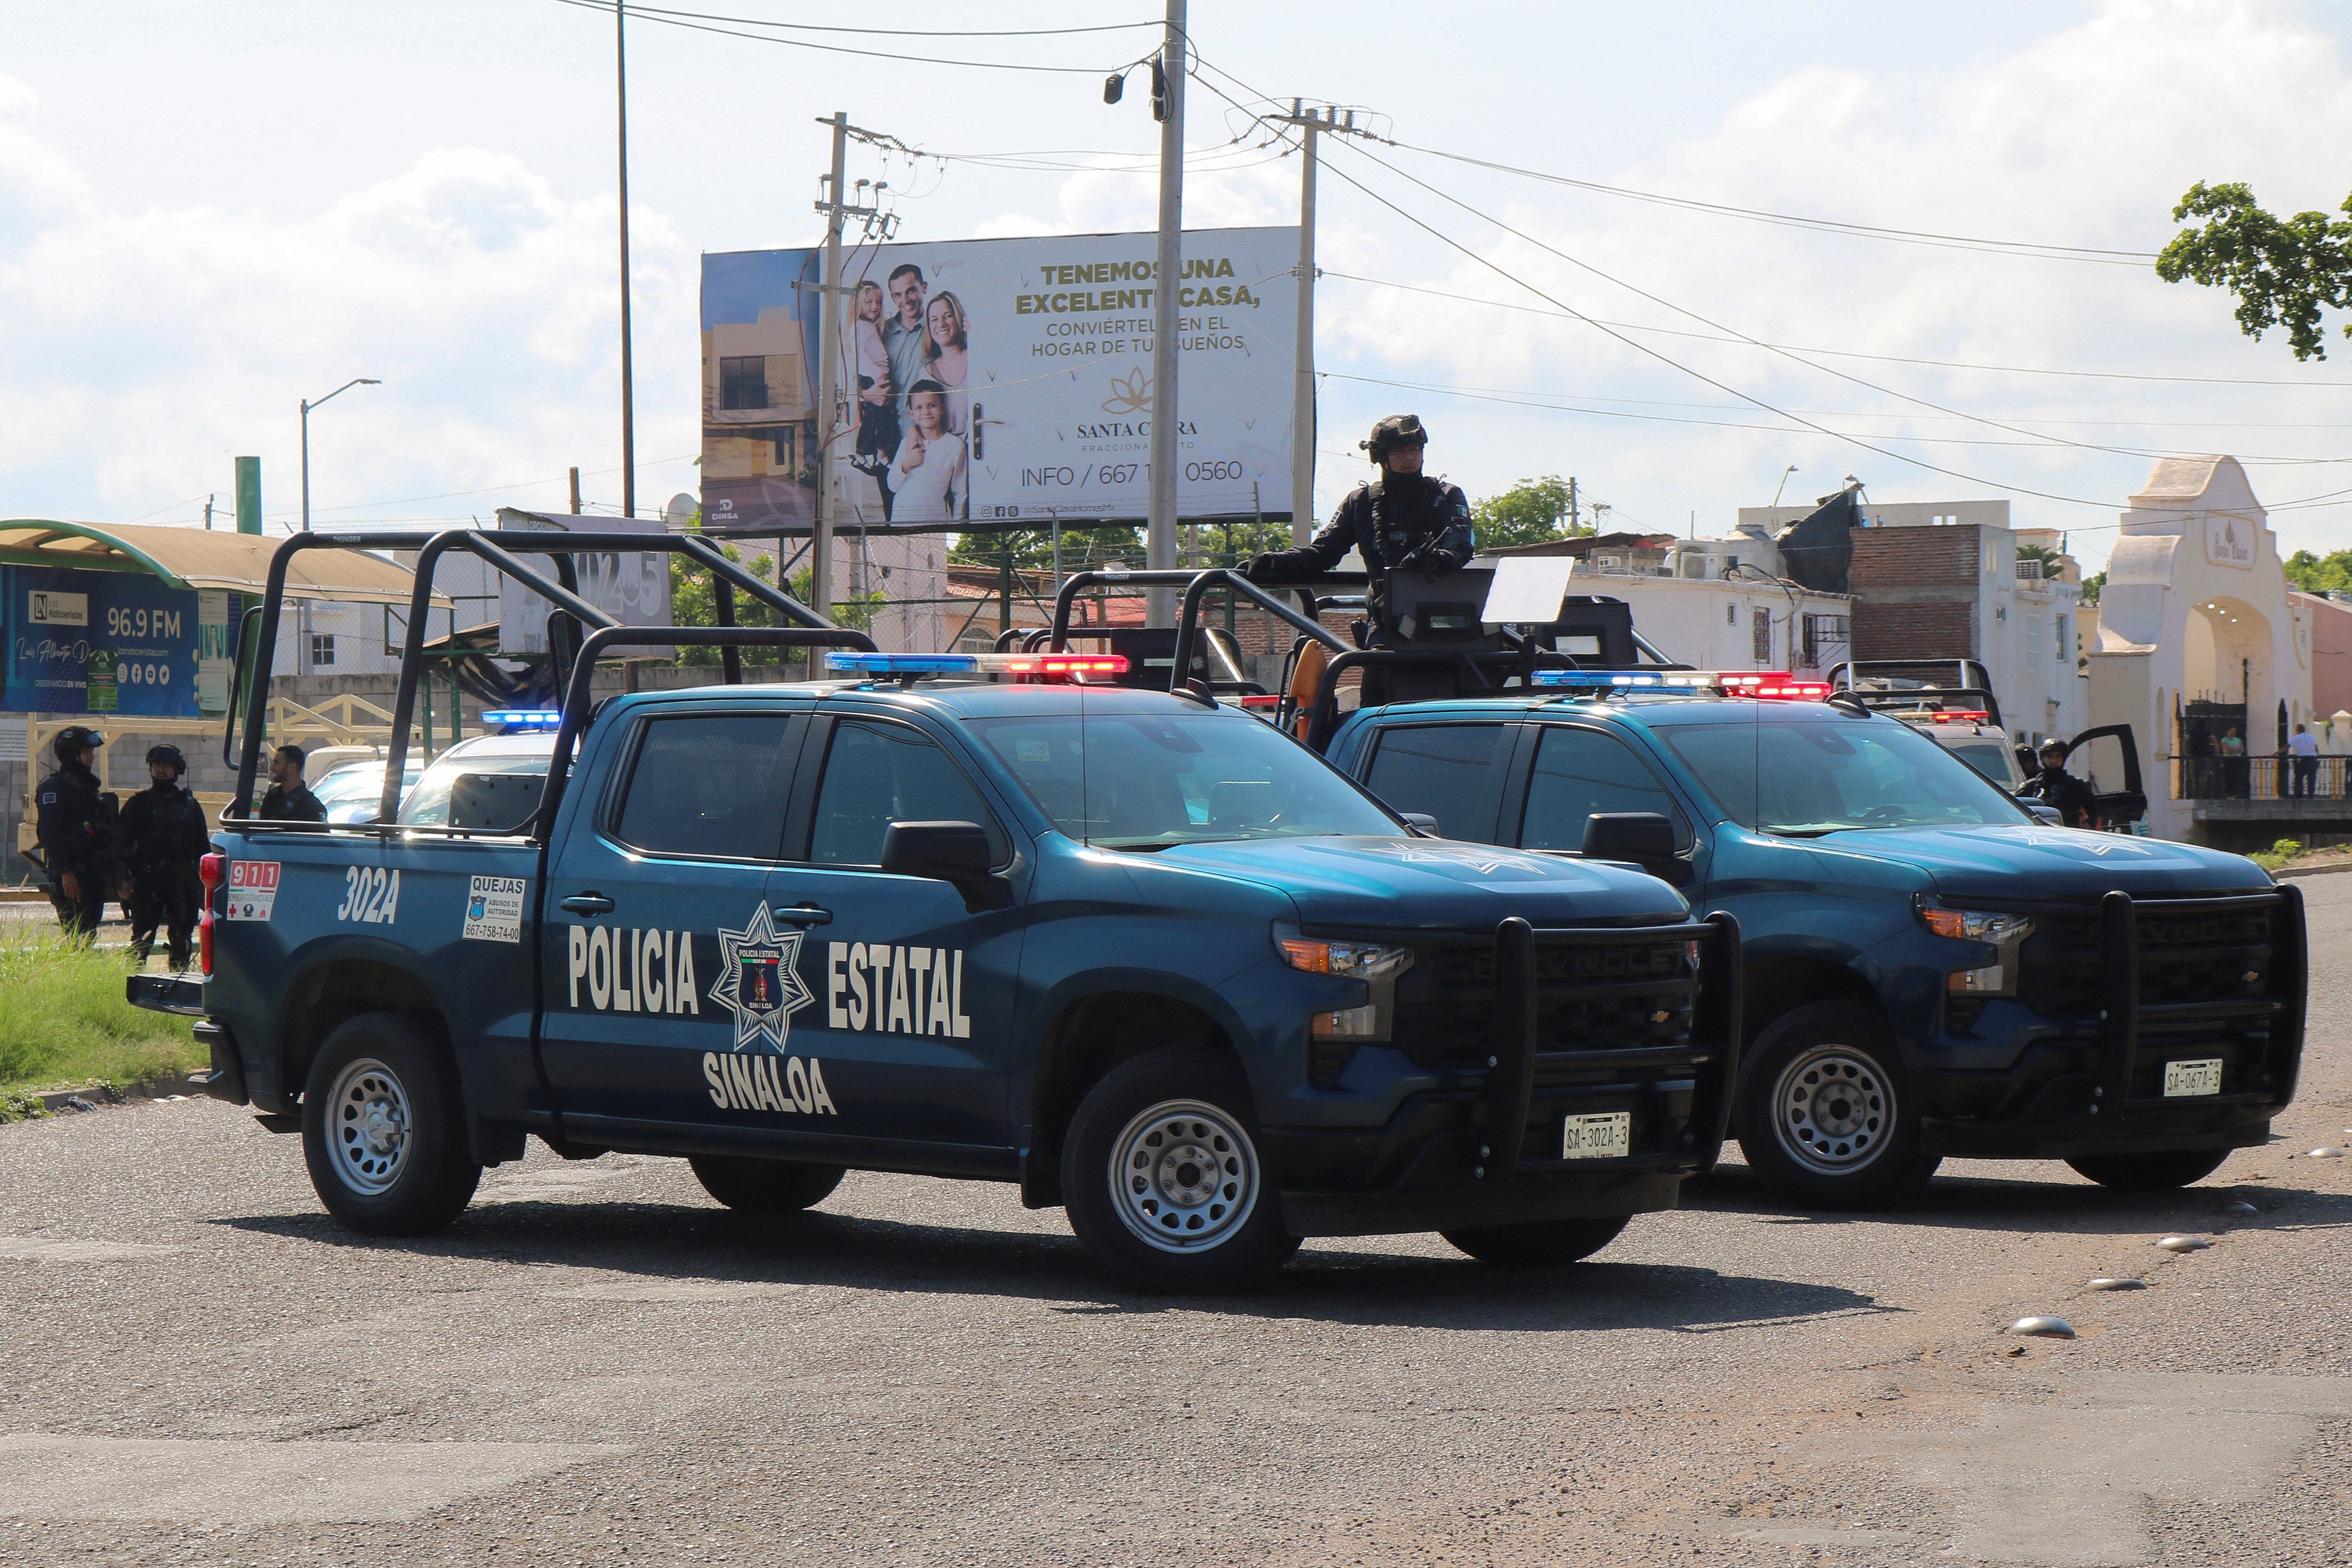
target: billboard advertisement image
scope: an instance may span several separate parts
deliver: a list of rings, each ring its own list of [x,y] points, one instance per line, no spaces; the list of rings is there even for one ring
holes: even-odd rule
[[[838,526],[1060,520],[1075,523],[1140,521],[1149,510],[1155,237],[1141,233],[845,247],[836,381],[844,407],[831,454]],[[1179,295],[1179,514],[1186,518],[1289,516],[1297,228],[1278,226],[1187,231]],[[703,519],[708,525],[803,526],[813,518],[819,458],[816,411],[823,249],[814,248],[710,254],[703,262]]]
[[[0,677],[0,709],[21,712],[199,717],[199,595],[194,589],[174,589],[143,573],[101,572],[45,567],[0,567],[0,635],[5,635],[5,677]]]

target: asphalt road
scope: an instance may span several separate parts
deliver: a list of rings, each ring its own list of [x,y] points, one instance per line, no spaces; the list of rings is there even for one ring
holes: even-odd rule
[[[446,1235],[412,1244],[357,1240],[320,1214],[295,1142],[211,1100],[132,1105],[0,1132],[0,1563],[2344,1563],[2352,1510],[2352,1162],[2298,1152],[2348,1141],[2352,877],[2311,880],[2314,1028],[2302,1093],[2271,1149],[2242,1152],[2205,1184],[2157,1201],[2112,1196],[2054,1165],[1948,1164],[1923,1208],[1900,1215],[1813,1219],[1785,1210],[1729,1167],[1675,1214],[1643,1217],[1593,1262],[1547,1276],[1498,1275],[1429,1237],[1312,1244],[1274,1289],[1257,1299],[1175,1302],[1118,1294],[1087,1268],[1057,1212],[1028,1214],[1006,1187],[856,1175],[820,1211],[782,1226],[742,1223],[709,1202],[679,1163],[620,1156],[570,1166],[543,1152],[492,1173],[473,1209]],[[2080,1339],[2018,1341],[2000,1330],[2022,1313],[2063,1315]],[[2152,1243],[2176,1230],[2211,1235],[2211,1249],[2175,1256]],[[2138,1292],[2087,1292],[2098,1275],[2146,1277]]]

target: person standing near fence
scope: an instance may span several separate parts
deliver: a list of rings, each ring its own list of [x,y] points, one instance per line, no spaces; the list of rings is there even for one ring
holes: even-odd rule
[[[146,753],[152,787],[131,797],[121,808],[121,827],[123,872],[122,900],[131,915],[132,954],[142,967],[150,954],[158,925],[166,928],[168,965],[175,973],[188,969],[193,937],[203,899],[198,863],[210,847],[204,808],[181,782],[186,771],[185,758],[176,746],[159,743]]]
[[[2306,726],[2298,723],[2289,742],[2293,768],[2293,796],[2308,797],[2313,796],[2319,765],[2319,751],[2317,740],[2308,733]]]
[[[58,769],[41,781],[36,795],[37,841],[61,929],[69,938],[93,939],[102,920],[115,852],[116,801],[104,789],[94,769],[97,748],[105,743],[103,734],[93,729],[74,724],[60,731],[51,744]]]

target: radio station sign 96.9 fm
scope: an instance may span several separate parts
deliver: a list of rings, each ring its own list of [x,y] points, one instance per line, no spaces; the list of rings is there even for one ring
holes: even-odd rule
[[[858,247],[843,274],[836,374],[851,424],[833,449],[846,526],[996,519],[1142,520],[1149,507],[1156,279],[1153,235],[1135,233]],[[1177,294],[1181,415],[1178,433],[1180,515],[1196,518],[1290,514],[1296,227],[1189,230]],[[701,285],[704,364],[703,518],[711,524],[803,523],[813,514],[823,252],[805,248],[706,255]]]
[[[229,595],[173,587],[145,574],[35,567],[0,567],[0,637],[5,637],[5,670],[0,670],[0,708],[14,711],[194,718],[226,711],[228,671]]]

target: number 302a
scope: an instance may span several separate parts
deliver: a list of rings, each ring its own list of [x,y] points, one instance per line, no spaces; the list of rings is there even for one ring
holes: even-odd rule
[[[346,896],[336,912],[336,919],[368,923],[392,923],[395,918],[400,889],[400,870],[381,868],[355,867],[348,868]]]

